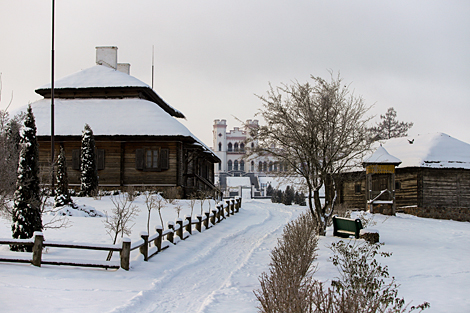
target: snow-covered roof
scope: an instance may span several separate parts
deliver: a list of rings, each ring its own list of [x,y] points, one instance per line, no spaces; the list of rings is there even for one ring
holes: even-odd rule
[[[59,91],[63,89],[68,89],[85,90],[101,88],[142,88],[150,100],[156,103],[164,109],[169,114],[176,117],[185,118],[184,114],[167,103],[148,85],[137,78],[104,65],[97,65],[80,71],[65,77],[54,82],[54,90]],[[50,94],[51,85],[50,83],[36,89],[36,93],[46,96],[46,94]]]
[[[56,136],[81,136],[85,124],[89,124],[95,136],[103,135],[160,136],[176,136],[191,137],[207,151],[214,155],[208,147],[188,130],[185,126],[176,119],[168,114],[159,106],[153,102],[137,98],[127,98],[123,99],[55,99],[54,130]],[[51,99],[42,99],[31,104],[36,123],[38,136],[50,136],[51,130],[50,122],[51,106]]]
[[[389,154],[385,148],[384,149],[382,145],[380,145],[372,155],[366,159],[365,159],[363,163],[372,164],[397,164],[397,165],[401,163],[401,160]]]
[[[94,88],[117,87],[146,87],[150,88],[150,86],[138,79],[132,76],[109,67],[101,65],[96,65],[91,67],[69,75],[54,82],[54,89],[77,88]],[[38,88],[39,90],[52,88],[50,83]]]
[[[382,146],[392,155],[398,158],[402,161],[400,168],[405,167],[418,167],[441,168],[461,168],[470,169],[470,144],[464,142],[443,133],[433,133],[409,137],[395,138],[382,142]]]

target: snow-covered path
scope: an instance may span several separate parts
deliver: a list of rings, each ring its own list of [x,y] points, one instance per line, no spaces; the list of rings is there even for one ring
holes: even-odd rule
[[[19,304],[9,301],[12,295],[21,299],[23,312],[112,312],[257,312],[256,301],[253,290],[259,288],[258,276],[268,268],[270,251],[275,246],[284,226],[305,209],[297,206],[267,205],[266,201],[244,201],[241,210],[210,229],[199,233],[193,230],[193,235],[159,254],[146,263],[136,250],[131,256],[131,270],[127,272],[121,269],[117,271],[109,271],[68,267],[46,266],[38,268],[32,266],[4,263],[0,265],[0,305],[5,312],[14,312]],[[46,238],[53,240],[73,240],[74,229],[86,230],[85,238],[90,237],[87,241],[96,242],[92,237],[106,239],[100,219],[92,218],[73,218],[74,226],[57,234],[53,232],[46,233]],[[50,250],[45,257],[64,252]],[[1,237],[7,237],[8,233],[3,229]],[[7,247],[3,247],[3,253],[8,253]],[[133,233],[133,241],[139,238]],[[138,230],[142,226],[134,226]]]
[[[116,308],[113,312],[232,312],[239,311],[241,302],[245,306],[243,312],[256,312],[256,305],[253,291],[258,285],[258,275],[267,268],[266,259],[281,233],[284,225],[291,220],[293,213],[280,205],[273,210],[259,202],[245,203],[241,212],[225,220],[208,231],[189,238],[151,260],[148,265],[141,264],[157,276],[152,282],[150,288],[141,292],[123,306]]]

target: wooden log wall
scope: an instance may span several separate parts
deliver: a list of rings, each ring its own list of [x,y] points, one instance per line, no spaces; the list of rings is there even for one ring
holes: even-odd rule
[[[470,170],[462,169],[442,169],[422,168],[422,189],[423,197],[421,203],[417,203],[419,207],[442,208],[470,208]]]
[[[116,187],[130,185],[149,185],[167,187],[176,186],[181,179],[180,171],[178,167],[182,160],[178,161],[178,142],[161,142],[157,143],[147,142],[124,142],[102,141],[95,140],[96,149],[104,149],[104,169],[98,171],[100,186],[107,186]],[[169,169],[161,171],[136,170],[136,150],[141,148],[156,149],[169,149]],[[66,141],[56,143],[55,155],[57,156],[60,149],[60,144],[64,146],[66,156],[69,185],[77,187],[80,183],[80,171],[72,169],[72,154],[74,150],[80,150],[81,145],[80,141]],[[39,141],[39,153],[41,176],[47,180],[44,181],[50,181],[50,168],[49,166],[51,157],[50,150],[50,142],[46,141]]]

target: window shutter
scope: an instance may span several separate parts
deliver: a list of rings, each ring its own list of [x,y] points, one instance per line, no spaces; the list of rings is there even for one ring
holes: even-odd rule
[[[135,155],[136,169],[139,170],[143,170],[144,168],[144,149],[136,149]]]
[[[105,149],[97,149],[97,169],[99,170],[103,170],[105,167]]]
[[[80,149],[76,149],[78,150],[72,150],[72,169],[75,170],[80,170]]]
[[[168,170],[169,168],[169,149],[161,149],[160,154],[160,160],[161,170]]]

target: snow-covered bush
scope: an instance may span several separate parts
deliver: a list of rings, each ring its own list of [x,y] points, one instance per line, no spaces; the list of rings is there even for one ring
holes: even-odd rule
[[[330,259],[339,271],[339,277],[333,279],[330,286],[313,278],[316,268],[313,264],[316,258],[316,254],[318,239],[316,235],[316,225],[309,214],[303,214],[285,227],[277,246],[272,250],[268,273],[264,272],[259,278],[261,289],[253,291],[259,303],[259,311],[267,313],[290,312],[305,312],[326,313],[349,312],[354,313],[363,312],[374,313],[378,312],[397,313],[410,312],[416,310],[421,311],[431,306],[426,302],[420,305],[409,307],[403,298],[398,297],[398,286],[393,278],[389,278],[388,268],[377,261],[377,257],[389,257],[392,253],[380,252],[380,244],[372,244],[362,241],[352,241],[348,243],[341,241],[332,244],[330,248],[335,255]]]
[[[21,132],[21,137],[20,141],[21,149],[18,170],[18,175],[14,197],[14,204],[12,218],[12,234],[13,238],[22,239],[32,238],[34,231],[42,231],[43,227],[41,215],[41,199],[39,181],[39,165],[38,167],[39,155],[38,144],[36,136],[36,128],[35,121],[31,106],[28,106],[27,113],[24,122],[24,126]],[[19,251],[32,251],[32,247],[28,247],[19,245],[12,245],[10,250]]]
[[[61,207],[67,205],[74,206],[71,196],[69,192],[68,179],[67,168],[64,148],[61,146],[59,155],[57,161],[57,181],[55,193],[54,204],[55,207]]]
[[[80,156],[81,160],[80,168],[81,172],[81,194],[85,196],[92,196],[97,193],[98,185],[98,179],[96,159],[95,150],[95,142],[93,132],[90,126],[86,124],[82,133],[81,148],[81,152]]]

